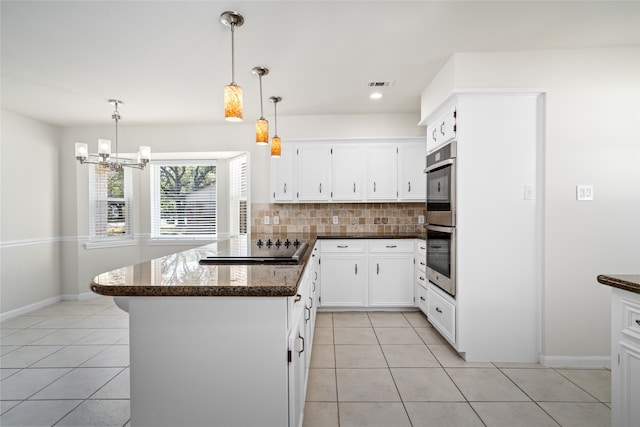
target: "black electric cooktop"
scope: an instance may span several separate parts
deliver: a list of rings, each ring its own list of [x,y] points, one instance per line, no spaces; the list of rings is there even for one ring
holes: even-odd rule
[[[218,254],[214,256],[207,256],[199,261],[200,264],[297,264],[306,252],[309,244],[305,241],[301,241],[296,237],[261,236],[253,239],[250,239],[245,236],[241,236],[219,243]]]

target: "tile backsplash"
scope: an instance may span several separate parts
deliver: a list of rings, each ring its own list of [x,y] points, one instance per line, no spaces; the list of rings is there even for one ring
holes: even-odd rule
[[[426,215],[424,201],[413,203],[349,203],[265,204],[255,203],[251,205],[251,233],[291,233],[295,232],[314,233],[330,233],[336,235],[347,235],[357,233],[420,233],[424,231],[424,224],[419,224],[419,215]],[[333,224],[333,216],[338,217],[338,225]],[[269,225],[264,224],[265,217],[269,217]]]

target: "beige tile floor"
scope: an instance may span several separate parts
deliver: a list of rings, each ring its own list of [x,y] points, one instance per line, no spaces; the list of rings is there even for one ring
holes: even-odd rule
[[[431,426],[610,426],[610,372],[605,369],[549,369],[536,365],[485,363],[467,363],[451,350],[420,312],[320,312],[317,319],[305,411],[305,427],[359,426],[412,427]],[[129,426],[129,352],[127,315],[115,306],[111,298],[101,297],[78,302],[62,302],[0,323],[0,426]]]

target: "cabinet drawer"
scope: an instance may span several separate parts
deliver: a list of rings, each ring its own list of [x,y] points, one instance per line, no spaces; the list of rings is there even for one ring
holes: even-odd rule
[[[427,315],[428,319],[445,338],[453,344],[456,340],[456,319],[455,312],[456,308],[454,304],[448,300],[436,290],[434,289],[434,285],[429,284],[427,292],[428,310]]]
[[[416,269],[424,273],[426,270],[426,256],[422,254],[416,254]]]
[[[426,289],[428,281],[427,283],[426,275],[424,271],[425,270],[416,270],[416,281],[418,284]]]
[[[416,249],[415,249],[417,254],[421,254],[422,256],[426,257],[426,241],[421,239],[417,239],[419,240],[416,240]]]
[[[640,336],[640,305],[631,301],[627,300],[622,300],[622,320],[623,324],[621,325],[623,331],[631,332]]]
[[[321,252],[347,252],[351,253],[360,252],[365,252],[366,246],[366,240],[352,239],[341,240],[321,240]]]
[[[412,252],[414,251],[412,239],[373,239],[369,241],[369,252],[385,253],[404,252]]]
[[[417,306],[419,307],[421,311],[428,315],[428,296],[427,289],[421,285],[417,286],[416,297]]]

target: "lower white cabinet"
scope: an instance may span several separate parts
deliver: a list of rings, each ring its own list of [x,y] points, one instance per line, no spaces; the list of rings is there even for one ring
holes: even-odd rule
[[[322,279],[320,289],[320,305],[324,307],[344,307],[348,308],[369,307],[414,307],[414,239],[352,239],[334,240],[328,239],[321,242],[320,270]]]
[[[367,301],[366,262],[365,252],[361,242],[337,244],[333,242],[326,244],[322,242],[322,251],[320,262],[321,285],[320,302],[321,306],[346,307],[364,307]]]
[[[453,345],[456,340],[456,308],[455,301],[434,285],[429,282],[427,288],[427,316],[429,320],[436,329]]]
[[[413,240],[377,239],[370,240],[368,245],[369,253],[368,261],[369,267],[369,307],[405,307],[414,305],[414,289],[413,285],[414,269],[414,245]]]
[[[637,426],[640,419],[640,364],[640,294],[613,288],[612,293],[612,398],[612,426],[621,427],[628,427]]]

